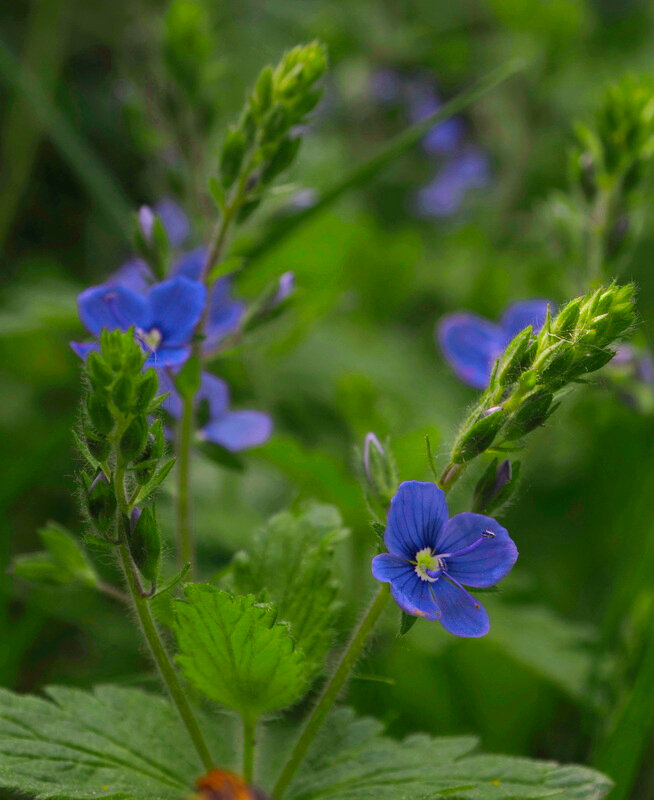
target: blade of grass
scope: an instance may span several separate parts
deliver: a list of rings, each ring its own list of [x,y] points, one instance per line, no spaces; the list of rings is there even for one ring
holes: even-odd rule
[[[97,202],[116,234],[122,235],[126,242],[130,242],[130,230],[131,208],[124,194],[100,160],[68,119],[57,107],[33,72],[18,61],[1,37],[0,40],[0,79],[25,101],[36,122],[41,125],[64,159],[93,199]]]
[[[259,238],[252,243],[234,246],[235,251],[244,256],[251,262],[261,257],[284,240],[296,229],[328,207],[351,189],[364,184],[379,173],[398,156],[412,147],[435,125],[444,121],[457,114],[505,81],[525,66],[524,59],[512,59],[492,71],[455,97],[441,106],[439,110],[410,127],[395,137],[370,158],[354,168],[341,179],[325,190],[313,205],[295,213],[271,221]]]

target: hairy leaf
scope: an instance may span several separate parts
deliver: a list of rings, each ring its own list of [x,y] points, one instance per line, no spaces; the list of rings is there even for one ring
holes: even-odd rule
[[[257,534],[249,551],[239,553],[234,557],[232,577],[234,588],[240,593],[254,593],[274,603],[280,619],[289,623],[292,636],[305,655],[312,673],[321,670],[326,653],[333,641],[333,625],[339,606],[336,598],[338,585],[334,579],[333,570],[334,545],[346,535],[339,512],[333,506],[313,504],[297,516],[287,511],[272,518],[266,527]]]
[[[286,624],[276,623],[277,613],[273,606],[258,604],[255,597],[234,595],[209,585],[196,584],[185,587],[185,601],[177,601],[175,626],[180,652],[178,659],[188,679],[208,697],[250,718],[291,705],[302,696],[307,683],[307,663],[302,651],[296,649]]]
[[[605,797],[612,783],[598,772],[581,766],[562,766],[554,762],[530,760],[526,758],[476,753],[477,741],[471,737],[432,737],[418,733],[400,742],[381,735],[382,724],[370,719],[357,719],[350,709],[339,709],[330,716],[316,739],[285,796],[289,800],[308,800],[319,797],[323,800],[432,800],[439,798],[465,800],[596,800]]]
[[[96,688],[93,693],[71,688],[53,687],[47,690],[48,699],[14,694],[4,689],[0,690],[0,786],[43,800],[93,800],[113,798],[124,800],[184,800],[191,793],[194,781],[203,772],[202,765],[174,710],[165,699],[138,690],[105,686]],[[226,746],[212,739],[210,748],[217,759],[228,759]]]

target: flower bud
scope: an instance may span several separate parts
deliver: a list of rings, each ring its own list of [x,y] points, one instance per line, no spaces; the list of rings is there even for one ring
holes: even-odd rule
[[[90,381],[96,391],[100,391],[107,388],[113,382],[113,373],[98,353],[92,350],[88,355],[86,361],[86,371]]]
[[[91,393],[86,397],[86,406],[91,423],[95,429],[100,434],[107,435],[111,433],[114,427],[114,420],[110,410],[106,403],[99,397],[95,394]]]
[[[141,510],[134,509],[130,522],[129,547],[133,560],[144,577],[155,584],[158,578],[161,555],[161,540],[159,528],[154,510],[150,506]]]
[[[501,386],[511,386],[522,372],[529,368],[536,348],[531,347],[533,335],[533,330],[532,326],[528,326],[515,337],[508,346],[500,362],[495,382]]]
[[[520,466],[519,461],[513,466],[508,458],[499,464],[496,457],[489,465],[475,487],[472,508],[478,513],[489,513],[504,504],[509,498],[517,484]]]
[[[145,411],[157,393],[158,389],[158,379],[155,370],[150,368],[140,378],[137,383],[134,405],[139,411]]]
[[[99,533],[104,536],[110,532],[114,524],[117,502],[114,492],[103,472],[99,472],[87,488],[86,493],[86,508],[91,521]]]
[[[553,398],[553,394],[545,390],[538,390],[526,397],[512,416],[507,425],[506,439],[510,441],[519,439],[544,423],[550,415]]]
[[[365,479],[370,495],[385,509],[389,506],[392,498],[397,491],[398,479],[393,458],[381,444],[375,434],[371,432],[365,436],[363,455],[363,467]]]
[[[127,463],[138,458],[144,450],[147,441],[148,429],[147,421],[145,415],[139,413],[129,424],[127,428],[121,436],[119,446],[121,455],[124,462]]]
[[[222,184],[226,190],[233,184],[239,173],[246,150],[246,137],[243,131],[239,128],[231,127],[227,134],[222,148],[220,164],[220,174]]]
[[[552,322],[551,333],[557,337],[568,338],[572,336],[580,314],[580,309],[583,299],[581,297],[573,300],[566,304]]]
[[[505,413],[502,407],[497,408],[479,419],[472,425],[460,433],[453,447],[451,459],[454,463],[460,464],[469,461],[489,448],[505,421]]]
[[[124,373],[117,379],[112,391],[112,399],[117,408],[124,413],[128,413],[132,407],[135,389],[134,380],[131,375]]]
[[[263,170],[261,178],[264,184],[268,183],[289,167],[295,159],[299,150],[302,140],[299,136],[296,137],[286,136],[281,139],[279,144]]]

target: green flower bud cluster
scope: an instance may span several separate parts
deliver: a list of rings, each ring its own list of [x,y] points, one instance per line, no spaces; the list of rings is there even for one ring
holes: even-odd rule
[[[172,468],[175,459],[165,459],[166,444],[163,425],[160,419],[150,422],[148,418],[158,410],[165,396],[157,396],[158,382],[154,369],[143,370],[146,357],[134,338],[132,329],[126,332],[103,330],[100,337],[100,351],[89,353],[85,367],[87,386],[77,438],[79,449],[86,463],[80,475],[84,513],[92,528],[94,537],[114,543],[127,542],[134,561],[146,578],[155,583],[161,548],[158,529],[153,511],[146,506],[139,511],[138,521],[132,522],[132,514],[148,500]]]
[[[621,253],[635,222],[631,214],[637,189],[642,186],[645,170],[654,152],[654,84],[629,76],[608,88],[592,125],[578,124],[574,127],[579,145],[570,152],[569,167],[573,184],[578,187],[584,199],[592,208],[591,225],[598,228],[606,257],[612,258]]]
[[[571,301],[553,318],[550,313],[540,332],[535,336],[530,326],[518,334],[495,364],[488,388],[466,421],[453,446],[451,462],[462,466],[493,446],[495,450],[504,446],[517,447],[525,435],[546,422],[558,405],[557,398],[566,387],[604,366],[615,355],[614,346],[635,325],[634,288],[631,284],[621,286],[612,284]]]
[[[315,86],[326,70],[327,62],[325,47],[317,41],[288,51],[276,67],[267,66],[261,72],[246,102],[239,123],[229,129],[224,141],[220,158],[220,186],[212,185],[213,195],[224,206],[222,197],[235,183],[238,208],[232,208],[238,222],[245,220],[260,203],[264,187],[292,164],[299,150],[301,139],[294,130],[316,106],[322,96],[322,89]]]

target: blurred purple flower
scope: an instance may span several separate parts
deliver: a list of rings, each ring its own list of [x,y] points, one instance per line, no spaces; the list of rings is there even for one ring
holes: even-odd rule
[[[435,155],[448,155],[454,153],[461,143],[464,135],[464,123],[462,118],[455,116],[433,126],[423,139],[423,146],[428,153]],[[423,83],[415,82],[409,85],[408,94],[410,116],[413,122],[418,122],[437,112],[442,104],[437,94],[433,88]]]
[[[387,67],[375,70],[372,74],[370,80],[370,87],[373,97],[380,102],[386,104],[391,104],[397,101],[400,97],[402,86],[402,81],[400,75],[392,68]]]
[[[490,171],[487,157],[480,149],[471,146],[446,162],[431,183],[419,190],[417,197],[417,203],[420,213],[426,216],[449,216],[458,210],[468,190],[486,186],[490,180]]]
[[[254,410],[229,411],[229,389],[226,383],[217,376],[204,372],[202,375],[200,388],[196,397],[197,411],[200,412],[204,403],[208,412],[208,419],[202,421],[198,433],[199,437],[207,441],[212,442],[234,452],[258,446],[266,442],[272,433],[272,420],[268,414]],[[157,370],[160,393],[170,392],[162,406],[173,418],[179,418],[182,413],[182,400],[169,373],[164,370]]]
[[[437,323],[436,334],[442,351],[459,378],[473,387],[479,389],[487,388],[494,363],[515,336],[530,325],[537,333],[545,322],[548,306],[554,307],[547,299],[534,299],[515,302],[507,308],[498,324],[469,312],[458,312],[446,315]]]

